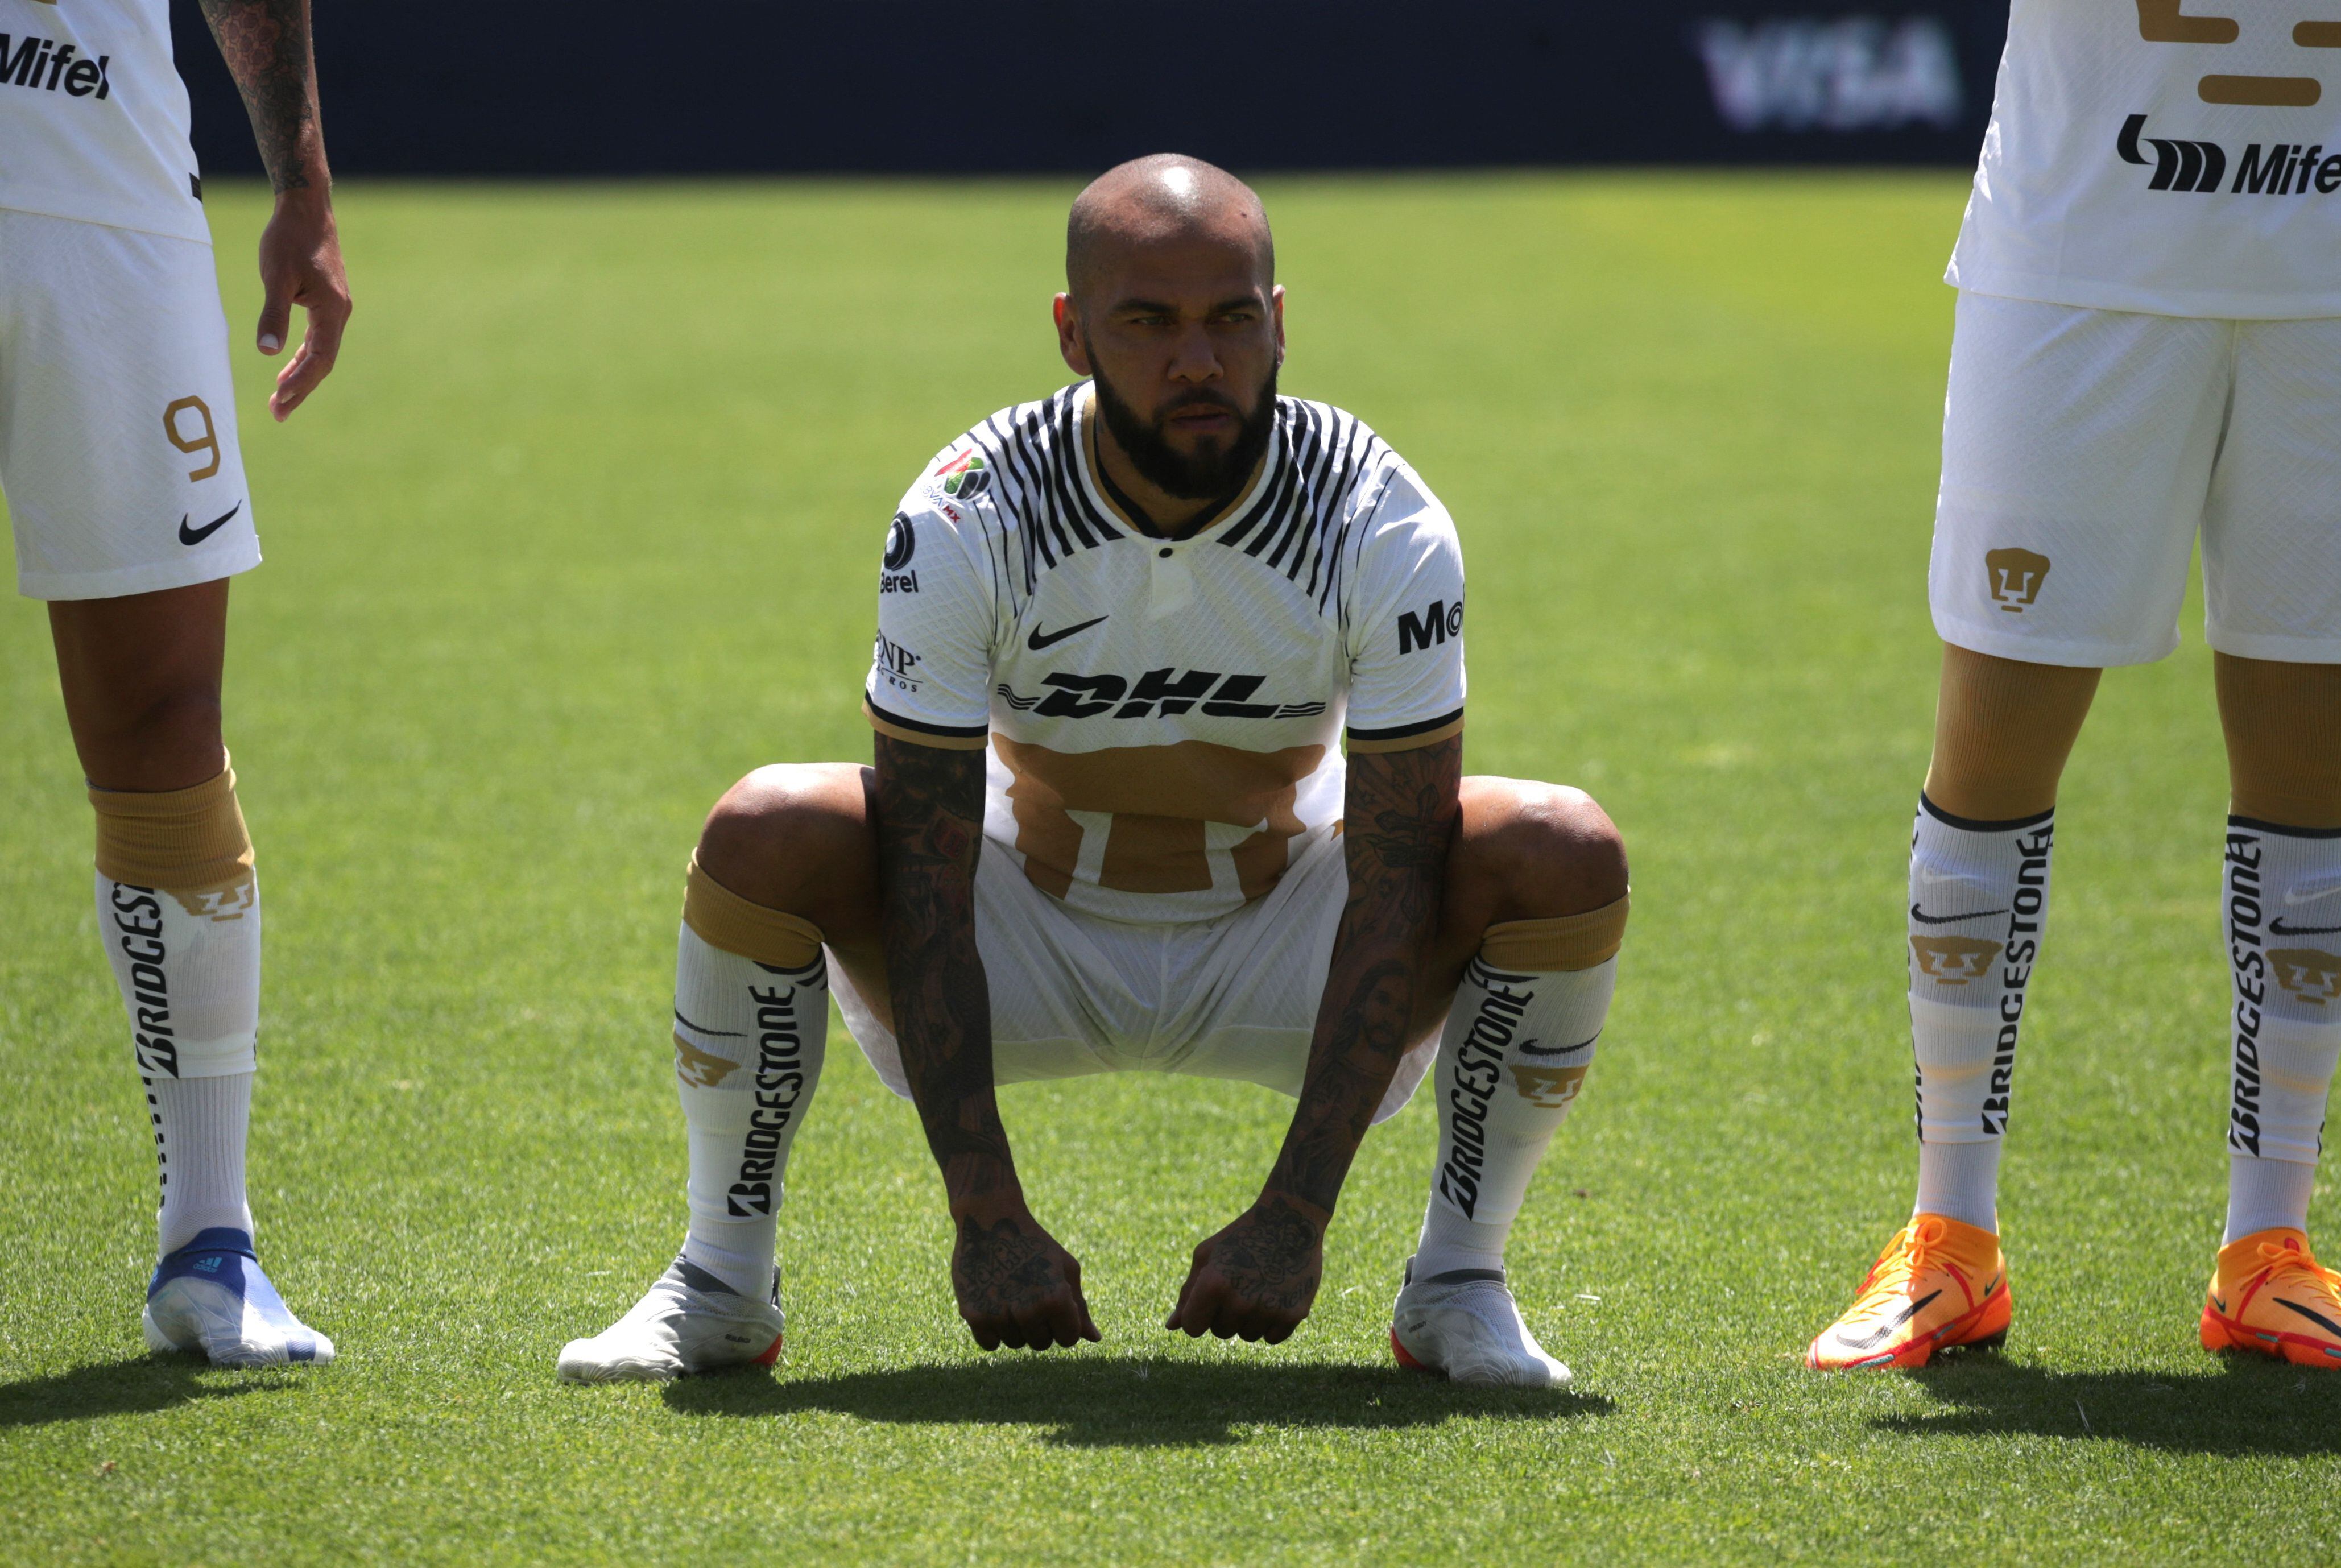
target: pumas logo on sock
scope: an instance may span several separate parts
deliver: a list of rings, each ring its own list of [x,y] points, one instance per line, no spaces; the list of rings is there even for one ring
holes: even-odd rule
[[[1992,597],[2002,611],[2018,614],[2037,602],[2052,564],[2047,556],[2015,546],[1987,551],[1985,557],[1987,583]]]
[[[248,870],[236,880],[214,888],[173,893],[173,896],[191,916],[219,922],[234,921],[257,906],[256,877]]]
[[[2270,949],[2266,955],[2278,984],[2287,994],[2321,1007],[2329,1002],[2341,1000],[2341,957],[2317,950],[2301,948]]]
[[[715,1088],[739,1065],[722,1057],[695,1047],[678,1032],[673,1034],[678,1078],[687,1084],[705,1088]]]
[[[1956,935],[1938,936],[1913,935],[1908,939],[1921,974],[1945,985],[1964,985],[1987,976],[2004,944],[1997,942]]]
[[[1520,1094],[1532,1104],[1546,1109],[1566,1109],[1579,1094],[1589,1069],[1588,1064],[1570,1067],[1550,1067],[1514,1064],[1510,1068]]]

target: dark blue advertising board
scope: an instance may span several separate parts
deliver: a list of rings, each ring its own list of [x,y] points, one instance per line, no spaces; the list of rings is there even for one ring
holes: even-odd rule
[[[675,0],[652,6],[605,0],[499,0],[457,8],[393,0],[316,0],[316,35],[329,145],[344,175],[563,175],[1083,172],[1150,150],[1182,150],[1244,170],[1689,163],[1971,163],[1980,140],[2007,19],[2006,4],[1878,0],[1839,11],[1711,0],[1590,5],[1518,0],[1190,0],[1157,6],[1121,0],[1001,0],[981,7],[914,0],[795,5],[774,0]],[[183,69],[194,97],[198,153],[213,173],[257,171],[239,105],[192,0],[174,0]]]

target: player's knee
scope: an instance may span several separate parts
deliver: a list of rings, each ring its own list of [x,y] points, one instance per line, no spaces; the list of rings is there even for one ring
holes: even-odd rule
[[[724,794],[708,816],[696,850],[701,867],[722,886],[752,903],[802,914],[810,890],[858,882],[872,854],[859,769],[848,764],[775,764],[752,771]]]
[[[1601,907],[1627,894],[1628,865],[1622,837],[1601,807],[1584,790],[1532,781],[1482,779],[1466,792],[1462,853],[1466,872],[1491,882],[1499,920],[1532,919],[1570,914]]]

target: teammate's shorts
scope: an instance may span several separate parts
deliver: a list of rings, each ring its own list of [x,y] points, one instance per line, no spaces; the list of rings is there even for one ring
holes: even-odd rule
[[[1121,1071],[1165,1072],[1249,1082],[1297,1096],[1302,1084],[1319,1004],[1349,884],[1341,841],[1330,834],[1304,853],[1269,894],[1217,921],[1135,925],[1082,914],[1036,888],[1007,854],[981,855],[976,876],[976,935],[991,1001],[995,1079],[1001,1084]],[[910,1092],[895,1036],[872,1013],[832,954],[829,974],[847,1026],[884,1084],[907,1099]],[[1373,1119],[1380,1123],[1404,1106],[1436,1055],[1436,1037],[1409,1051]]]
[[[1990,655],[2047,664],[2104,666],[2153,662],[2173,651],[2193,542],[2201,536],[2210,646],[2229,654],[2271,661],[2341,664],[2341,319],[2219,320],[2108,311],[1964,293],[1957,299],[1929,587],[1935,624],[1944,641]]]
[[[0,483],[10,514],[21,593],[38,599],[90,599],[145,593],[222,578],[255,566],[261,558],[238,444],[227,336],[210,245],[96,224],[0,208]]]

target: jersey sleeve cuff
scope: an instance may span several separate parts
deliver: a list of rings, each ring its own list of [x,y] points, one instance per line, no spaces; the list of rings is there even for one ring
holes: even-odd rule
[[[875,732],[900,741],[943,749],[980,750],[988,745],[990,724],[969,726],[938,725],[884,711],[865,694],[863,705],[865,714]]]
[[[1346,733],[1346,749],[1351,754],[1398,752],[1429,746],[1459,734],[1463,727],[1464,711],[1460,707],[1445,715],[1408,725],[1377,729],[1349,728]]]

